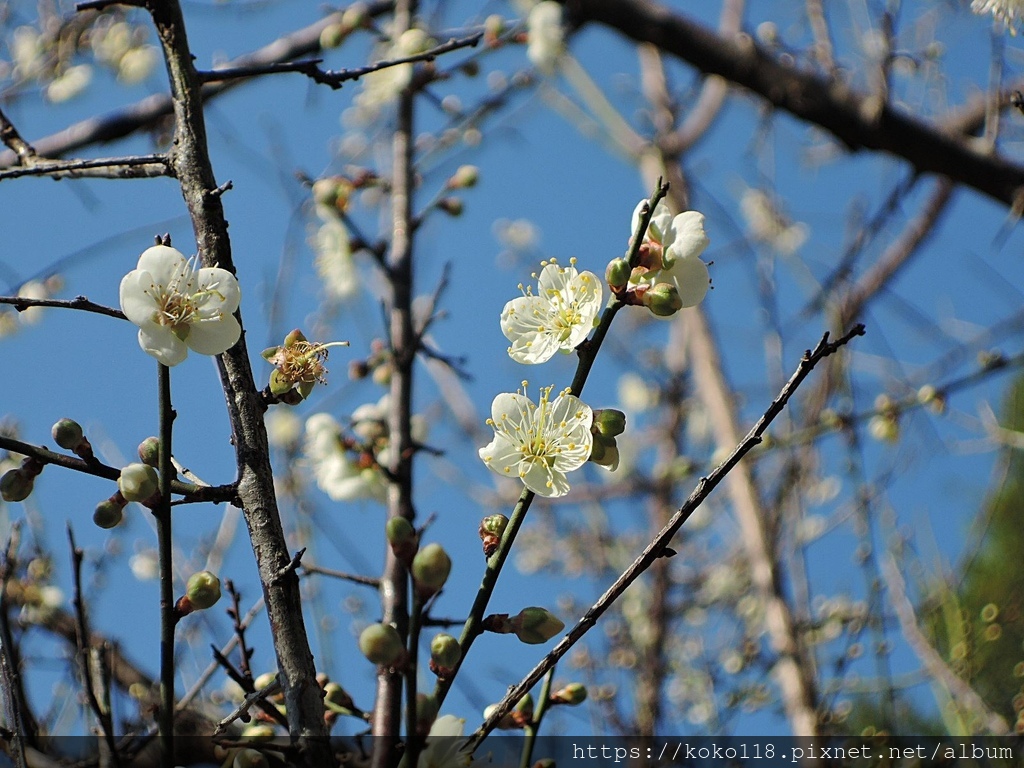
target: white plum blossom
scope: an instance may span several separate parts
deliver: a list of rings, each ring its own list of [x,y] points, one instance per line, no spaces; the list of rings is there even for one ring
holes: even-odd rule
[[[562,23],[562,6],[551,0],[544,0],[532,7],[527,20],[527,56],[537,69],[548,75],[554,74],[559,61],[565,50],[564,33]]]
[[[750,188],[744,191],[740,199],[740,208],[752,238],[768,245],[783,255],[792,256],[806,241],[810,232],[807,225],[801,222],[794,222],[789,219],[773,197],[762,190]]]
[[[138,339],[142,349],[165,365],[173,367],[184,360],[190,348],[199,354],[214,355],[223,353],[237,342],[241,333],[241,327],[233,315],[240,303],[240,289],[237,279],[228,271],[217,267],[194,269],[194,260],[188,260],[176,249],[163,245],[156,245],[143,252],[136,268],[123,278],[120,287],[120,302],[122,310],[130,321],[139,327]]]
[[[508,301],[501,314],[501,329],[512,345],[508,350],[509,355],[519,363],[535,364],[547,361],[559,350],[570,351],[578,346],[591,331],[602,305],[603,293],[602,282],[591,272],[577,272],[573,258],[569,267],[562,267],[554,260],[543,262],[536,296],[527,288],[524,296]]]
[[[501,475],[520,478],[528,489],[541,496],[556,497],[565,495],[570,489],[565,474],[581,467],[590,456],[593,445],[592,429],[593,409],[564,389],[552,402],[550,398],[552,387],[542,388],[539,404],[535,404],[523,393],[501,393],[494,399],[488,424],[495,430],[495,436],[491,443],[478,451],[479,455],[489,468]]]
[[[87,64],[82,64],[69,67],[46,86],[45,93],[47,99],[53,103],[60,103],[68,101],[82,93],[88,86],[92,78],[92,68]]]
[[[673,217],[669,209],[662,201],[656,207],[645,237],[645,242],[650,250],[650,266],[643,276],[630,279],[630,285],[652,287],[659,283],[669,283],[677,289],[683,308],[697,306],[705,297],[710,285],[710,276],[706,264],[699,258],[710,242],[704,229],[704,215],[695,211],[687,211]],[[641,201],[634,210],[631,225],[631,232],[635,232],[645,200]]]
[[[329,414],[319,413],[311,416],[306,422],[305,457],[312,471],[318,487],[334,501],[350,501],[360,499],[384,500],[387,488],[386,482],[377,466],[360,466],[345,448],[340,424]]]
[[[1024,15],[1024,0],[972,0],[971,9],[973,13],[981,15],[991,13],[995,20],[1002,23],[1012,35],[1015,35]]]
[[[417,764],[418,768],[463,768],[470,765],[472,761],[471,755],[463,749],[469,739],[463,739],[465,720],[451,715],[443,715],[435,720],[429,731],[424,749],[420,752]]]

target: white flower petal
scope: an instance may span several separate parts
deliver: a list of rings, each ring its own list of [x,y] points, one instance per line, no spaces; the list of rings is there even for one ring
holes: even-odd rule
[[[187,355],[187,347],[171,330],[163,326],[154,324],[140,329],[138,335],[139,343],[143,350],[168,367],[172,367],[183,361]]]
[[[145,250],[140,256],[138,263],[138,269],[148,271],[156,284],[167,286],[178,280],[192,276],[184,254],[171,247],[162,245],[155,245]]]
[[[696,306],[706,297],[710,284],[710,276],[706,264],[697,257],[677,259],[673,264],[670,269],[661,273],[663,279],[667,278],[677,289],[684,308]]]
[[[215,311],[230,315],[236,311],[240,303],[240,289],[237,279],[228,271],[221,268],[203,268],[198,271],[196,280],[197,290],[203,294],[205,299],[203,310]]]
[[[137,269],[130,272],[122,279],[119,292],[121,308],[130,322],[140,327],[145,325],[154,324],[157,311],[157,305],[153,298],[146,292],[150,285],[154,282],[151,274],[145,270]]]
[[[538,495],[546,497],[559,497],[568,493],[570,487],[564,475],[540,461],[535,461],[522,464],[520,476],[525,486]]]
[[[707,247],[710,241],[704,230],[704,215],[696,211],[687,211],[678,215],[672,220],[671,229],[674,234],[674,239],[671,245],[667,245],[664,258],[667,266],[671,266],[674,260],[689,258],[697,259]]]
[[[478,454],[483,461],[494,471],[506,476],[513,477],[518,476],[518,465],[522,456],[519,446],[501,434],[496,434],[492,442],[483,448],[479,449]]]
[[[241,334],[241,326],[232,314],[227,314],[218,320],[202,323],[196,323],[191,326],[190,332],[185,341],[188,347],[201,354],[208,355],[215,355],[223,353],[235,345]]]

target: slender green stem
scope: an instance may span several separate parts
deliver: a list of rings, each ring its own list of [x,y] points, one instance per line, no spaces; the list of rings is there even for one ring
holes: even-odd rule
[[[553,665],[545,677],[542,686],[539,698],[530,724],[524,729],[525,737],[521,755],[520,768],[528,768],[532,763],[533,751],[543,718],[549,708],[551,691],[555,670]]]
[[[413,766],[417,765],[418,757],[422,743],[418,730],[417,705],[417,681],[419,640],[422,627],[422,621],[424,602],[422,597],[418,593],[414,593],[412,608],[409,621],[408,644],[408,660],[406,676],[406,745],[405,756],[408,760],[408,764]]]
[[[160,444],[159,459],[159,487],[160,501],[154,512],[157,521],[160,592],[161,637],[160,646],[160,707],[159,722],[160,768],[174,768],[174,635],[177,618],[174,601],[172,561],[171,492],[174,470],[171,462],[173,421],[175,417],[171,402],[170,371],[167,366],[158,363]]]
[[[434,693],[438,706],[443,702],[475,639],[482,632],[481,624],[499,575],[535,495],[532,491],[524,488],[518,500],[503,534],[498,548],[488,559],[481,583],[460,637],[462,657],[450,676],[437,682]],[[613,297],[603,312],[600,321],[591,338],[578,347],[579,362],[571,385],[571,393],[577,396],[581,393],[600,349],[616,314],[625,305]],[[668,192],[668,184],[659,180],[658,185],[648,203],[647,210],[642,211],[625,257],[631,265],[636,264],[640,248],[657,204]]]

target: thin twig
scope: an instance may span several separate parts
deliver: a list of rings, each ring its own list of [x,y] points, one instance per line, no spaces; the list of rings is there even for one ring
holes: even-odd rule
[[[34,740],[36,728],[30,712],[21,680],[19,666],[15,657],[13,635],[10,629],[7,594],[8,584],[14,575],[17,552],[20,545],[20,523],[14,522],[0,564],[0,694],[3,700],[3,711],[5,722],[11,731],[8,741],[11,745],[11,751],[17,768],[27,768],[26,749]]]
[[[92,302],[84,296],[79,296],[69,300],[43,299],[37,299],[15,296],[0,296],[0,304],[12,305],[16,310],[20,312],[31,307],[52,307],[87,311],[123,320],[127,319],[123,312],[114,308]]]
[[[305,573],[312,574],[322,575],[331,577],[370,587],[374,589],[378,589],[380,585],[380,580],[376,578],[353,574],[306,563],[302,563],[302,568]]]
[[[171,400],[170,368],[158,362],[159,398],[159,502],[153,510],[157,525],[160,591],[160,707],[159,716],[160,768],[172,768],[174,764],[174,726],[175,704],[174,636],[178,615],[174,601],[171,487],[175,472],[171,459],[174,412]]]
[[[0,171],[0,181],[27,176],[46,176],[55,180],[74,178],[126,179],[170,177],[174,175],[166,155],[157,154],[152,155],[60,160],[51,160],[35,158],[20,167]]]
[[[471,737],[470,742],[474,749],[521,698],[584,634],[595,625],[598,619],[655,560],[663,555],[671,540],[686,521],[721,481],[753,447],[761,442],[763,433],[775,418],[782,412],[792,395],[821,359],[833,354],[853,338],[864,334],[864,325],[858,325],[834,342],[828,341],[829,334],[825,333],[814,350],[807,350],[794,373],[778,395],[728,458],[709,475],[701,479],[687,500],[657,536],[584,615],[575,626],[520,683],[512,687],[490,715]]]

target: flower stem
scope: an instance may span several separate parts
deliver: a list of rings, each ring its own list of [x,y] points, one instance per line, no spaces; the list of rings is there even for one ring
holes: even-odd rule
[[[170,379],[170,368],[158,362],[160,447],[159,454],[159,503],[153,511],[157,522],[160,593],[161,638],[160,643],[160,705],[159,724],[160,768],[174,768],[174,633],[177,620],[173,592],[171,506],[171,485],[174,475],[174,470],[171,462],[173,421],[175,417],[171,402]]]

